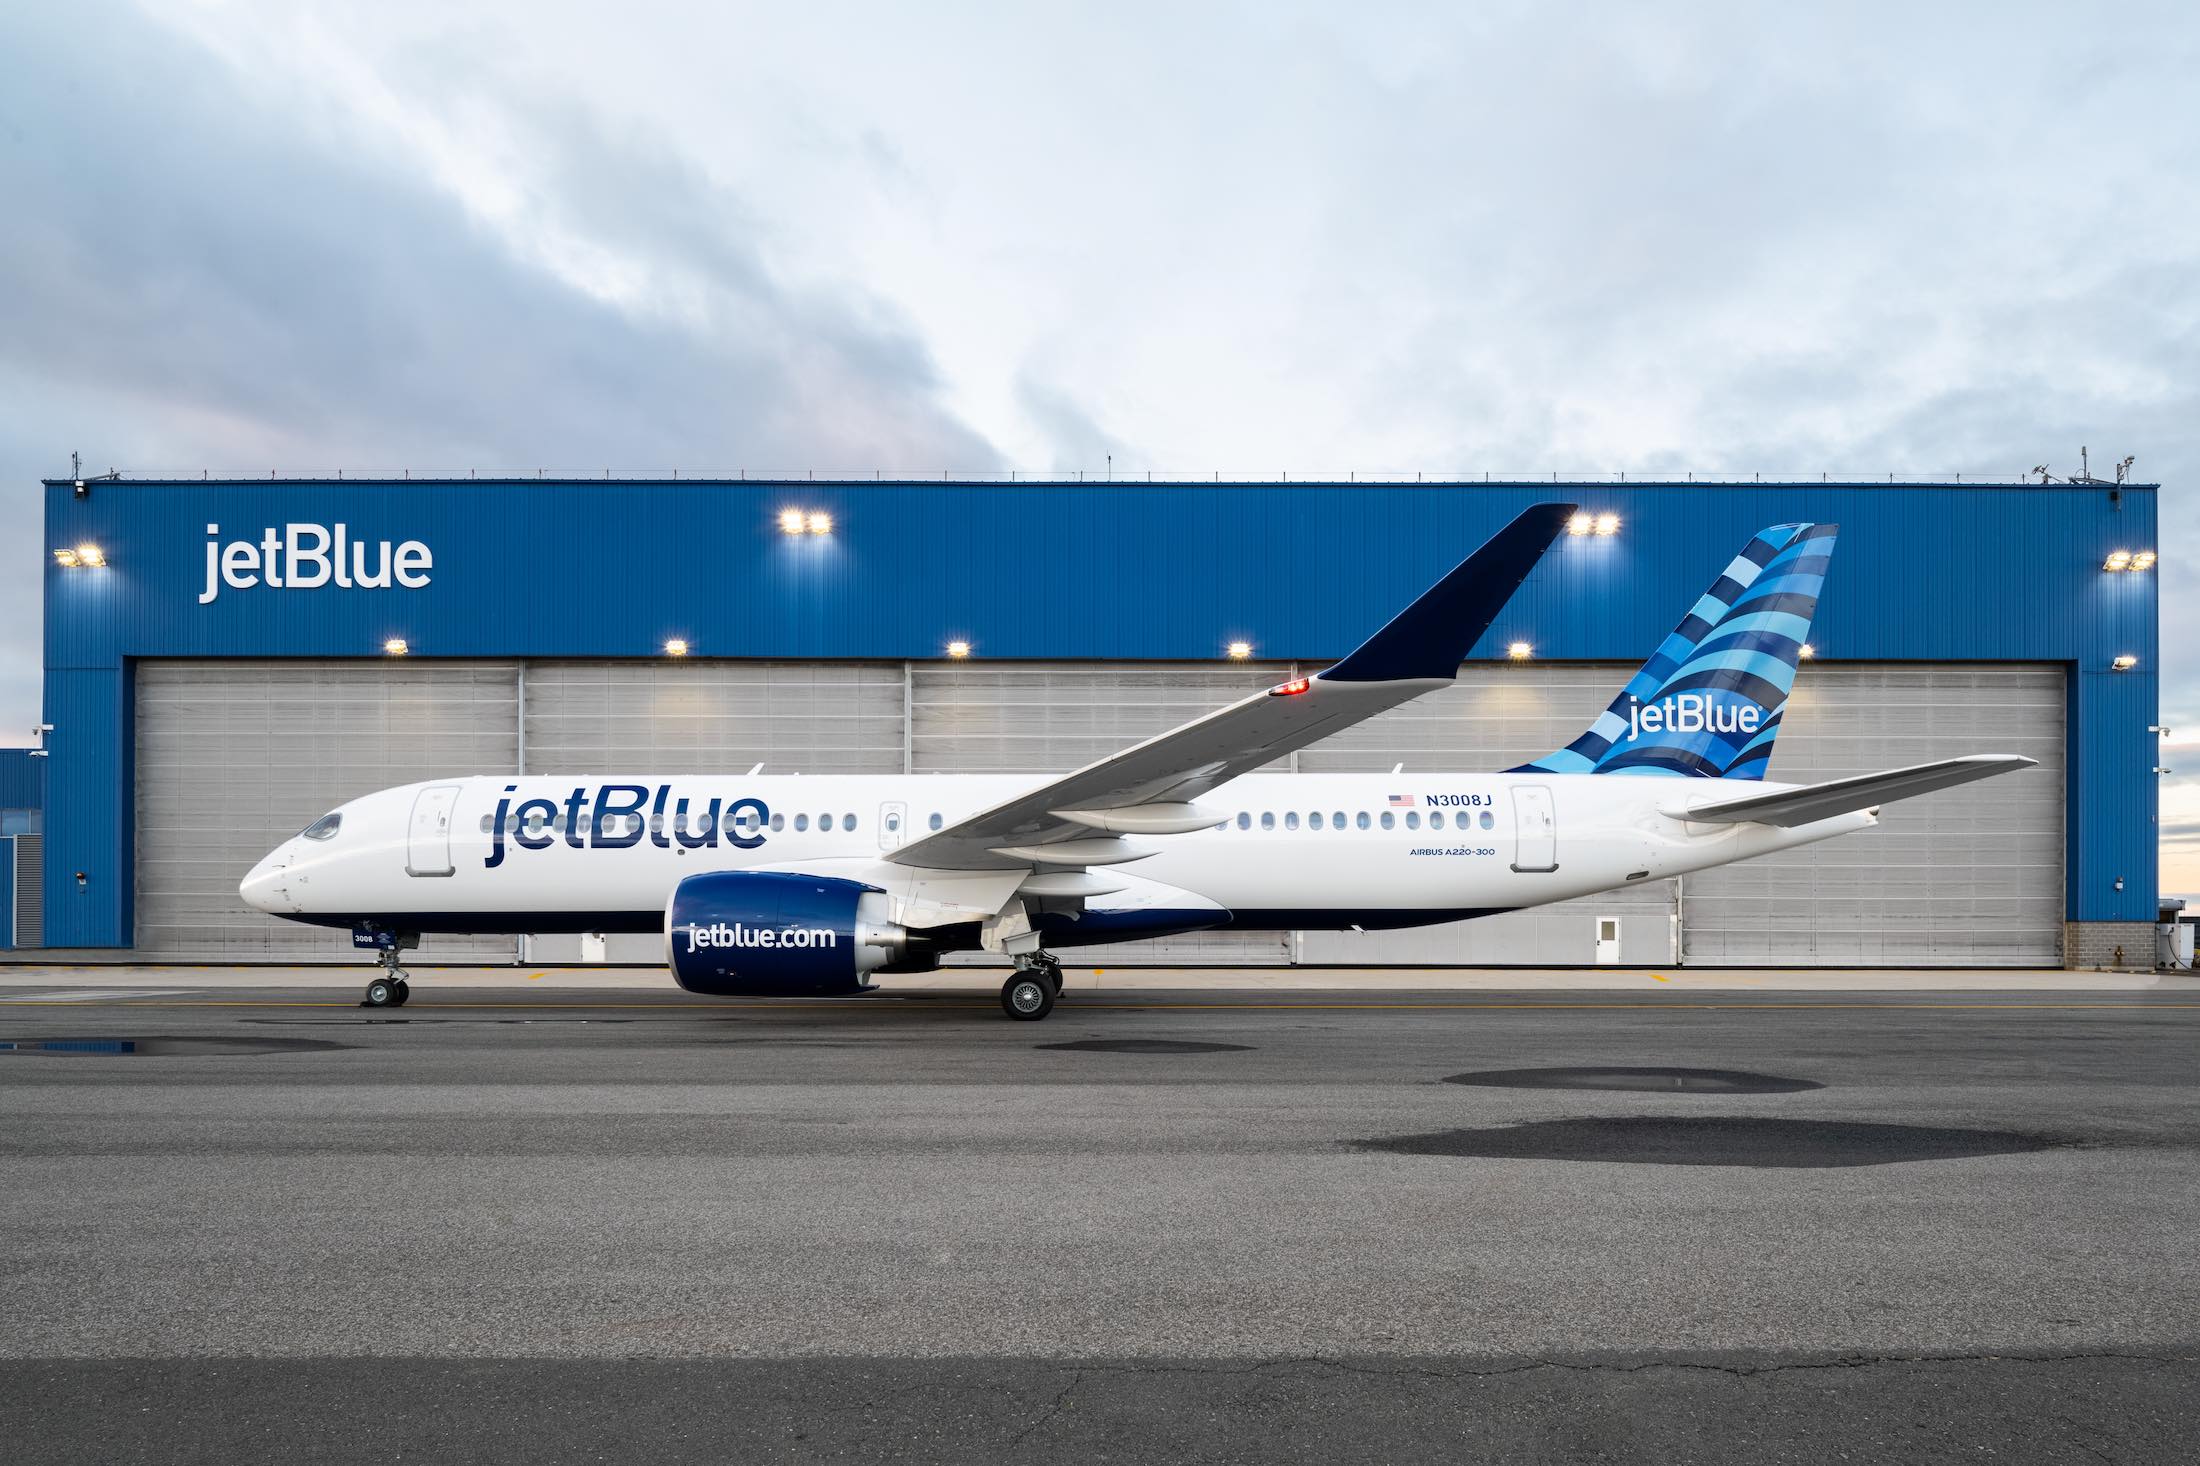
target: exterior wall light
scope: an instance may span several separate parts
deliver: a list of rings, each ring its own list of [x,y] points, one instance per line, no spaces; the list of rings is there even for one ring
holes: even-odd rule
[[[688,655],[690,650],[689,643],[683,638],[671,638],[664,643],[663,650],[665,655],[672,657],[684,657]]]
[[[2119,671],[2127,671],[2132,669],[2138,664],[2138,658],[2133,654],[2126,653],[2116,656],[2111,663],[2113,669]]]
[[[1227,656],[1234,660],[1244,660],[1250,658],[1253,649],[1250,642],[1242,640],[1237,640],[1229,643],[1227,647]]]
[[[103,552],[97,544],[87,542],[77,545],[73,551],[74,561],[64,560],[63,564],[79,564],[92,568],[104,567],[107,562]]]
[[[1607,512],[1597,515],[1594,526],[1594,533],[1600,537],[1608,537],[1615,534],[1620,526],[1620,518],[1616,514]]]
[[[2112,572],[2124,571],[2130,568],[2133,558],[2132,551],[2119,549],[2109,554],[2103,564],[2103,569]]]
[[[2157,559],[2156,552],[2149,550],[2134,552],[2130,568],[2134,571],[2145,571],[2153,568]]]
[[[1533,645],[1526,641],[1513,641],[1508,645],[1507,654],[1509,659],[1520,661],[1531,659],[1533,655]]]
[[[947,642],[945,650],[948,657],[954,659],[965,659],[971,654],[971,644],[966,640],[957,639]]]
[[[64,568],[75,568],[79,566],[81,561],[77,551],[72,548],[59,548],[53,551],[54,557],[58,565]]]
[[[833,531],[834,525],[832,515],[824,512],[812,512],[807,517],[807,529],[811,535],[830,535]]]
[[[1802,642],[1799,647],[1799,658],[1804,659],[1813,659],[1816,655],[1816,650],[1814,645],[1808,642]]]
[[[384,654],[395,657],[401,657],[409,654],[409,644],[404,638],[390,638],[383,643],[383,650]]]
[[[782,511],[778,517],[779,528],[785,534],[792,536],[804,533],[806,525],[806,517],[801,510],[790,508]]]
[[[1566,528],[1568,535],[1579,537],[1590,535],[1594,527],[1594,517],[1584,512],[1577,512],[1569,518]]]

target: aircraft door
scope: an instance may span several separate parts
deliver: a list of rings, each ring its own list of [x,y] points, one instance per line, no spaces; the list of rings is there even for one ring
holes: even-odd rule
[[[1548,786],[1525,785],[1513,787],[1512,794],[1516,828],[1516,851],[1511,870],[1523,873],[1551,872],[1557,870],[1555,805]]]
[[[451,847],[453,813],[460,786],[452,784],[427,787],[416,796],[409,827],[407,851],[407,874],[414,876],[450,876],[454,874]]]
[[[906,805],[901,802],[885,802],[880,805],[878,825],[880,849],[893,850],[903,842],[906,833],[907,813]]]

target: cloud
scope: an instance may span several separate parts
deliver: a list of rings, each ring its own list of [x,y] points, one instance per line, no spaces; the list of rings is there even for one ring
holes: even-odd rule
[[[0,582],[0,739],[20,742],[37,713],[39,501],[34,478],[64,473],[71,448],[133,472],[588,468],[803,472],[908,464],[987,472],[996,450],[946,408],[930,353],[892,306],[858,290],[786,282],[755,245],[754,209],[672,150],[591,114],[566,95],[517,94],[496,115],[510,148],[538,162],[501,215],[422,162],[421,147],[354,108],[314,106],[277,72],[251,74],[127,10],[99,5],[0,11],[0,52],[11,59],[0,99],[0,195],[11,201],[0,259],[0,537],[18,563]]]

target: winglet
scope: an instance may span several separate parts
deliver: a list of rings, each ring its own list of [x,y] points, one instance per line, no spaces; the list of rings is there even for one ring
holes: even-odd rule
[[[1350,654],[1318,675],[1322,681],[1369,682],[1455,678],[1459,665],[1566,525],[1577,505],[1549,502],[1529,507]]]

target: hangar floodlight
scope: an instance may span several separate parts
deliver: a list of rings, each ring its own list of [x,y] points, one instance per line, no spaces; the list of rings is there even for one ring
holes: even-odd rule
[[[2134,553],[2129,567],[2134,571],[2145,571],[2153,568],[2157,559],[2156,552],[2149,550],[2143,550]]]
[[[383,650],[386,655],[402,657],[409,654],[409,644],[404,638],[390,638],[383,643]]]
[[[2138,659],[2134,654],[2125,653],[2117,656],[2113,659],[2112,668],[2119,671],[2127,671],[2132,669],[2137,665]]]
[[[2104,571],[2124,571],[2131,567],[2133,556],[2129,550],[2117,549],[2109,554],[2103,564]]]
[[[1577,512],[1568,519],[1566,528],[1569,535],[1578,537],[1590,535],[1594,527],[1594,519],[1589,513]]]
[[[57,564],[64,568],[75,568],[81,563],[79,555],[74,548],[56,548],[53,553]]]
[[[832,515],[824,512],[811,512],[807,518],[807,531],[814,535],[828,535],[832,533],[834,525]]]
[[[778,517],[779,528],[787,535],[801,535],[806,529],[806,517],[800,509],[789,508],[782,511]]]
[[[75,547],[75,553],[79,561],[85,566],[93,568],[103,567],[107,564],[103,551],[95,544],[86,542]]]
[[[1507,654],[1509,659],[1520,661],[1531,659],[1533,655],[1533,645],[1526,641],[1513,641],[1508,645]]]
[[[967,658],[971,652],[971,644],[966,640],[957,639],[948,642],[945,649],[948,657],[954,659],[960,659]]]
[[[1799,645],[1799,656],[1803,659],[1810,659],[1816,657],[1816,648],[1812,643],[1804,642]]]
[[[1594,533],[1600,537],[1608,537],[1615,534],[1620,526],[1619,516],[1608,512],[1597,515],[1594,525]]]
[[[1253,649],[1250,641],[1236,640],[1229,643],[1227,647],[1227,654],[1230,659],[1243,660],[1250,658]]]
[[[669,639],[664,643],[663,650],[666,655],[672,657],[684,657],[688,655],[690,650],[689,643],[684,639],[678,637]]]

